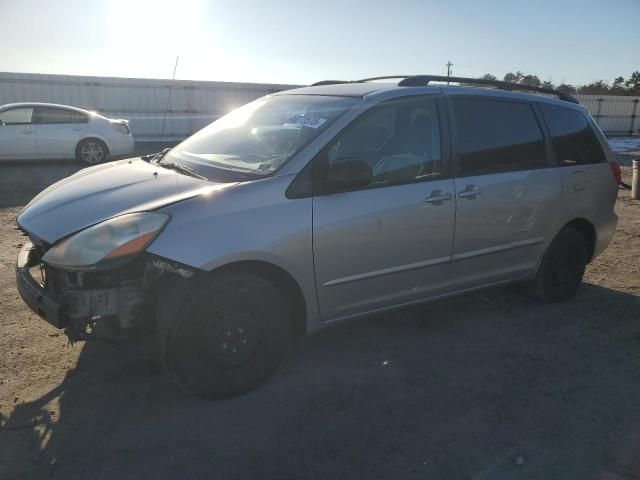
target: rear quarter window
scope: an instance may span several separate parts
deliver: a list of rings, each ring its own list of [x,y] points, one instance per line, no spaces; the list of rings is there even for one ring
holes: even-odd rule
[[[550,133],[553,148],[558,166],[568,166],[606,162],[606,157],[598,138],[586,116],[583,112],[565,107],[541,103],[540,108]]]
[[[88,115],[81,112],[73,111],[71,111],[71,123],[76,123],[74,124],[81,123],[86,123],[90,120],[89,119]]]

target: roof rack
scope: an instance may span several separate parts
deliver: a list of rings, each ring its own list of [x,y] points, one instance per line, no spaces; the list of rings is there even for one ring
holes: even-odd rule
[[[350,81],[336,80],[324,80],[322,81],[316,82],[310,85],[310,86],[314,87],[315,86],[321,86],[328,85],[339,84],[354,83]]]
[[[339,84],[356,83],[362,83],[366,82],[379,80],[398,79],[404,79],[412,75],[392,75],[390,76],[380,76],[351,81],[339,80],[325,80],[313,83],[309,86],[318,86]]]
[[[373,77],[360,80],[352,81],[328,80],[315,83],[310,86],[352,83],[361,83],[371,81],[401,78],[398,86],[414,87],[427,85],[431,82],[445,82],[464,83],[474,85],[483,85],[492,86],[504,90],[512,91],[514,90],[536,92],[556,96],[562,100],[577,104],[579,103],[577,99],[571,95],[555,89],[545,88],[513,83],[504,81],[461,77],[454,77],[431,75],[396,75],[392,76],[387,76]]]
[[[379,80],[398,79],[404,79],[409,77],[412,75],[392,75],[388,76],[383,76],[373,77],[357,80],[353,83],[359,83],[373,81]]]
[[[441,82],[467,83],[475,85],[487,85],[496,87],[500,89],[512,91],[513,90],[530,91],[552,95],[556,96],[562,100],[574,103],[579,103],[573,96],[555,89],[546,88],[531,86],[509,82],[494,80],[469,78],[463,77],[454,77],[427,75],[413,75],[405,78],[398,83],[398,86],[423,86],[432,81]]]

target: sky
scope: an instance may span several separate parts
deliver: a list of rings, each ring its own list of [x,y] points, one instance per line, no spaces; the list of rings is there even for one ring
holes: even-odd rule
[[[534,2],[513,0],[316,0],[224,0],[0,0],[0,71],[154,78],[171,78],[178,55],[177,79],[305,84],[324,79],[352,79],[389,74],[446,74],[446,63],[451,60],[454,75],[475,77],[489,72],[501,78],[506,72],[520,70],[554,82],[579,85],[602,79],[608,81],[640,69],[640,0],[538,0]]]

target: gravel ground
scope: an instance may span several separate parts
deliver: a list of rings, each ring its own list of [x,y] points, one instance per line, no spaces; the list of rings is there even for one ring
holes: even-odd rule
[[[120,479],[129,478],[301,478],[592,479],[640,478],[640,203],[621,190],[616,209],[621,220],[612,246],[590,265],[577,299],[562,304],[544,305],[525,298],[516,287],[493,289],[369,319],[343,324],[303,339],[268,384],[240,398],[210,403],[183,394],[163,375],[146,368],[139,350],[98,342],[69,346],[65,337],[32,314],[19,299],[14,284],[13,261],[23,240],[13,225],[18,207],[0,210],[0,478]]]

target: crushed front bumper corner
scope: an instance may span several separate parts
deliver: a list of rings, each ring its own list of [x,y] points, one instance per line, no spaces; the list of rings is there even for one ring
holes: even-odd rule
[[[28,241],[22,248],[18,255],[16,263],[16,284],[18,292],[25,303],[38,315],[43,319],[55,327],[60,329],[64,328],[68,325],[69,320],[66,314],[62,298],[48,291],[39,283],[35,280],[31,274],[30,269],[34,264],[32,257],[35,253],[35,248],[33,244]]]

